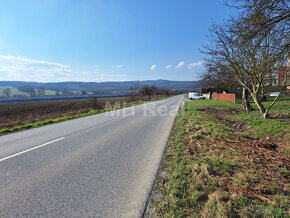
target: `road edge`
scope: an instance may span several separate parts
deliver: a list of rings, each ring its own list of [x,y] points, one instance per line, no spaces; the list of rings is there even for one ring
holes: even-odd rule
[[[144,209],[141,216],[143,218],[158,217],[154,210],[153,209],[151,204],[151,200],[154,194],[154,190],[156,186],[157,182],[156,184],[157,179],[160,174],[164,156],[167,150],[168,146],[169,139],[171,135],[172,130],[175,123],[178,115],[181,109],[183,108],[184,104],[184,97],[182,97],[177,113],[173,121],[167,138],[165,147],[164,147],[159,165],[157,170],[154,176],[155,177],[151,186],[149,194],[147,197],[147,198]]]

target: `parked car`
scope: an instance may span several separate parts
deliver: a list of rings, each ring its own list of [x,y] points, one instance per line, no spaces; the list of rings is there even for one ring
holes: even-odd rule
[[[279,92],[273,92],[269,94],[270,97],[274,97],[278,96]],[[280,96],[284,96],[287,94],[285,92],[281,92]]]
[[[188,98],[192,100],[196,100],[207,99],[205,97],[198,93],[193,92],[189,92],[188,97]]]

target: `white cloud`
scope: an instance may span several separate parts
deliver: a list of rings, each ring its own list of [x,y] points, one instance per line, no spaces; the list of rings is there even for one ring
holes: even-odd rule
[[[116,68],[123,68],[125,66],[123,65],[116,65],[112,67]]]
[[[188,64],[188,69],[191,69],[195,67],[199,67],[199,66],[203,65],[203,61],[197,61],[199,62],[195,62]]]
[[[150,69],[153,70],[155,70],[158,66],[154,64],[153,64]]]
[[[166,65],[165,68],[168,69],[172,67],[172,65]]]
[[[29,81],[46,82],[69,81],[109,81],[124,80],[127,75],[125,74],[109,74],[103,73],[95,69],[91,69],[88,66],[87,69],[76,69],[71,66],[59,63],[33,59],[25,57],[8,55],[6,56],[0,55],[0,80]]]
[[[186,62],[182,61],[180,62],[179,62],[175,68],[178,69],[183,67],[185,63]]]
[[[28,59],[30,58],[19,56],[14,56],[8,55],[6,56],[0,55],[0,60],[1,62],[5,62],[14,63],[20,65],[32,65],[36,64],[37,65],[52,66],[64,68],[69,66],[63,64],[52,62],[51,62],[40,60]]]

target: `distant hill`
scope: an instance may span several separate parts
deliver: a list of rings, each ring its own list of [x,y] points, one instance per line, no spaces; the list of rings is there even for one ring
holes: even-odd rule
[[[196,89],[200,87],[199,81],[180,81],[158,80],[148,80],[144,81],[135,81],[113,82],[65,82],[43,83],[34,82],[12,81],[0,81],[0,87],[13,87],[17,88],[23,86],[31,86],[35,88],[38,87],[43,87],[47,90],[61,90],[66,89],[70,91],[82,91],[80,90],[92,91],[99,90],[107,92],[125,92],[131,89],[136,89],[145,85],[153,85],[160,89],[168,89],[178,91],[186,91],[192,89]]]

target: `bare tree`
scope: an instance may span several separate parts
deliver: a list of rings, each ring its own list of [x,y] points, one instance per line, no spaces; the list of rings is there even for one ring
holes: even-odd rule
[[[235,92],[235,91],[240,85],[232,76],[231,69],[227,66],[223,66],[223,65],[219,63],[215,63],[215,62],[211,60],[207,60],[205,63],[205,70],[203,74],[201,76],[202,85],[206,87],[215,89],[229,92]]]
[[[45,88],[43,87],[37,87],[36,89],[38,96],[44,96],[45,94]]]
[[[145,99],[146,94],[144,89],[142,87],[139,91],[140,96],[143,102]]]
[[[153,96],[153,91],[152,86],[145,86],[141,88],[140,92],[141,96],[148,96],[149,102],[151,99],[152,94]]]
[[[225,66],[230,66],[233,77],[241,84],[241,86],[248,90],[254,101],[265,118],[268,116],[269,111],[276,101],[277,97],[267,109],[261,102],[261,92],[262,94],[265,81],[265,77],[274,71],[276,68],[277,63],[281,63],[285,60],[285,56],[287,52],[287,46],[279,46],[287,44],[286,34],[285,29],[274,29],[263,32],[260,33],[251,38],[247,37],[247,31],[253,29],[258,22],[251,20],[246,24],[238,20],[232,19],[223,25],[212,25],[210,38],[212,42],[212,44],[205,47],[204,53],[210,57],[210,59]],[[262,20],[265,19],[265,14],[261,13],[259,18]]]
[[[132,102],[133,102],[137,99],[139,92],[138,87],[134,86],[132,86],[131,88],[130,86],[129,92],[129,96]]]
[[[35,96],[36,94],[34,87],[33,87],[29,85],[26,85],[18,87],[19,92],[20,91],[29,93],[30,96]]]
[[[81,90],[80,93],[82,95],[87,95],[89,93],[85,90]]]
[[[237,88],[241,87],[241,84],[233,77],[232,73],[233,69],[231,69],[229,65],[224,65],[221,63],[214,60],[209,59],[205,59],[205,70],[203,74],[201,76],[201,80],[204,87],[210,88],[214,90],[219,91],[236,92]],[[250,105],[249,98],[249,93],[247,89],[243,86],[242,87],[242,104],[245,111],[248,112],[253,110],[252,106]]]
[[[56,88],[55,93],[58,97],[59,96],[61,95],[61,92],[59,88]]]
[[[168,97],[170,95],[170,91],[166,89],[161,89],[163,90],[160,90],[162,97],[165,96],[163,97]]]
[[[289,24],[290,18],[289,1],[285,0],[235,0],[241,4],[236,6],[240,11],[239,19],[237,21],[237,25],[234,25],[231,31],[240,38],[240,43],[247,44],[248,41],[261,40],[260,45],[255,53],[263,57],[263,59],[268,63],[263,65],[266,72],[268,67],[268,71],[264,75],[260,90],[260,96],[263,97],[265,93],[265,85],[271,86],[271,83],[265,81],[265,77],[271,78],[273,72],[277,70],[277,67],[281,64],[286,64],[286,57],[288,52],[288,64],[285,75],[284,82],[279,91],[279,95],[273,101],[268,108],[265,108],[263,104],[261,106],[257,101],[260,111],[263,113],[264,117],[268,117],[268,112],[275,103],[284,88],[287,84],[287,77],[289,73]],[[262,51],[262,55],[258,53]],[[275,54],[272,56],[268,54]],[[270,64],[273,69],[271,69]]]
[[[240,34],[243,34],[245,39],[251,39],[262,33],[268,32],[274,29],[286,29],[288,36],[289,34],[289,21],[290,15],[289,4],[289,0],[232,0],[227,2],[227,6],[236,8],[240,13],[239,19],[239,23],[246,25],[247,31],[245,32],[240,32]],[[279,46],[289,47],[289,42],[284,41],[287,42]],[[261,15],[265,15],[262,20]],[[255,23],[253,26],[253,22]]]
[[[4,90],[3,88],[3,93],[6,97],[10,97],[11,95],[11,88],[5,88]]]
[[[155,92],[155,95],[157,96],[157,100],[158,99],[162,98],[162,94],[161,90],[157,89]]]
[[[66,96],[69,95],[69,90],[67,88],[63,88],[62,93],[62,95]]]
[[[152,93],[152,95],[157,96],[157,98],[159,98],[158,94],[158,90],[156,86],[152,85],[151,87]]]

